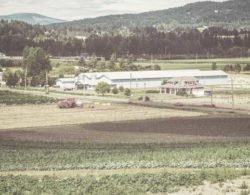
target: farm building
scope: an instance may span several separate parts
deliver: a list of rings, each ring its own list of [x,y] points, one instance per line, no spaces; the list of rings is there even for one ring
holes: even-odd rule
[[[0,72],[0,87],[7,85],[6,84],[3,80],[3,72]]]
[[[5,54],[0,52],[0,57],[6,57],[6,55]]]
[[[159,88],[162,84],[162,82],[173,78],[186,77],[193,77],[198,80],[200,84],[205,85],[222,85],[228,83],[228,76],[225,72],[221,71],[203,71],[195,69],[196,70],[180,70],[158,71],[149,71],[115,72],[107,72],[85,73],[81,73],[77,78],[77,83],[86,86],[83,88],[93,88],[100,82],[105,82],[112,86],[117,87],[122,86],[125,88]]]
[[[173,78],[167,81],[166,82],[165,84],[161,86],[161,90],[160,90],[162,94],[185,95],[191,95],[199,97],[204,96],[204,94],[205,90],[203,85],[199,83],[199,80],[198,80],[193,77],[182,77],[178,78]]]
[[[56,83],[56,87],[58,87],[64,90],[71,90],[75,89],[75,87],[76,79],[74,78],[61,78],[57,80]]]

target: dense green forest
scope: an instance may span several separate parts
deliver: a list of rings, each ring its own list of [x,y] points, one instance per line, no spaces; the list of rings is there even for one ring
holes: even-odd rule
[[[216,27],[212,27],[202,31],[195,29],[190,29],[182,30],[178,29],[168,32],[162,32],[153,27],[135,28],[129,36],[124,36],[120,34],[107,33],[103,34],[98,34],[92,33],[85,39],[78,39],[68,34],[66,30],[59,30],[49,29],[44,26],[34,25],[33,26],[22,22],[12,22],[0,21],[0,51],[8,55],[21,55],[25,46],[40,47],[44,49],[49,55],[56,56],[78,56],[82,53],[96,54],[98,56],[102,56],[106,58],[110,57],[112,53],[116,53],[119,56],[127,56],[132,54],[136,56],[150,58],[151,55],[158,56],[162,56],[166,58],[170,55],[172,56],[176,55],[193,56],[197,55],[208,57],[212,56],[221,57],[240,57],[249,55],[250,41],[250,30],[232,30]]]
[[[60,24],[52,24],[52,27],[55,27],[59,29],[68,28],[75,31],[114,31],[112,30],[117,29],[121,30],[124,26],[130,29],[138,27],[141,28],[153,26],[160,30],[166,31],[167,30],[173,30],[177,28],[196,28],[206,26],[211,27],[215,26],[220,27],[222,26],[230,29],[237,28],[250,28],[250,0],[231,0],[229,1],[219,2],[215,2],[209,1],[192,3],[185,6],[181,7],[158,11],[153,11],[139,14],[135,14],[113,15],[95,18],[62,23]]]

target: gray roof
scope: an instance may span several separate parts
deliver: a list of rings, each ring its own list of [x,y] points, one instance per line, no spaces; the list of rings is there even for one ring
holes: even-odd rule
[[[224,72],[219,70],[213,71],[203,71],[196,69],[192,70],[178,70],[158,71],[140,71],[120,72],[104,72],[86,73],[82,73],[78,76],[82,77],[86,77],[90,79],[99,79],[103,77],[105,77],[111,80],[128,79],[154,79],[163,78],[184,77],[188,77],[217,76],[226,76],[228,75]]]

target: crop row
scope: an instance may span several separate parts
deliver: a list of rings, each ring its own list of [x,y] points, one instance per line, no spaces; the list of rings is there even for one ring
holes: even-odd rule
[[[182,172],[174,173],[165,172],[161,173],[143,173],[101,176],[97,177],[93,176],[86,176],[82,177],[80,176],[73,178],[62,178],[45,176],[41,178],[39,178],[28,176],[0,176],[0,193],[3,194],[65,194],[87,194],[96,195],[100,194],[104,195],[115,194],[123,195],[128,194],[164,193],[177,191],[181,187],[190,187],[203,184],[201,183],[205,180],[213,182],[222,182],[228,179],[233,179],[243,175],[249,174],[248,170],[240,171],[225,170],[216,170],[212,171],[204,170],[191,173],[187,172],[183,173]]]
[[[76,144],[72,143],[68,144],[52,143],[37,143],[29,142],[7,141],[0,140],[0,171],[19,170],[59,170],[82,169],[111,169],[140,168],[158,168],[162,167],[185,168],[215,168],[219,167],[240,168],[246,168],[250,167],[250,143],[245,143],[211,144],[203,144],[199,145],[187,144],[183,145],[155,144],[116,144],[112,145],[106,144]]]

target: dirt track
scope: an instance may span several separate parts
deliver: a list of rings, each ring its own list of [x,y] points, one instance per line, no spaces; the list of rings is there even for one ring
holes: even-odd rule
[[[57,126],[49,127],[25,128],[18,129],[9,131],[10,130],[4,130],[0,131],[0,139],[30,140],[31,141],[49,141],[72,142],[86,142],[90,143],[94,142],[103,143],[141,143],[164,142],[190,142],[225,141],[250,139],[250,118],[246,117],[240,117],[236,118],[230,117],[198,117],[194,118],[177,118],[155,119],[134,121],[112,122],[97,123],[78,125]]]

